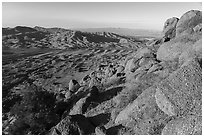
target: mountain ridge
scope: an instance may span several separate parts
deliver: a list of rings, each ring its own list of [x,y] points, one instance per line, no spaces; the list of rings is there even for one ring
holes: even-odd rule
[[[53,28],[46,28],[38,26],[32,27],[34,28],[23,26],[17,26],[13,28],[2,28],[3,42],[3,47],[7,46],[8,47],[16,48],[23,47],[30,48],[28,47],[46,48],[63,49],[76,48],[93,47],[98,45],[99,44],[111,44],[116,43],[114,44],[120,43],[126,41],[125,43],[131,42],[129,43],[141,42],[141,40],[133,37],[122,35],[112,32],[90,32],[60,28],[55,27]]]
[[[161,35],[161,31],[153,30],[142,29],[138,29],[122,28],[117,28],[110,27],[106,28],[77,28],[73,30],[78,30],[88,32],[111,32],[116,33],[121,35],[132,36],[141,36],[156,37],[160,37]]]

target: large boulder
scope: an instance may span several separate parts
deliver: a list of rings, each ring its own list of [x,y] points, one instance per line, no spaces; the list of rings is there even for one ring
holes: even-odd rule
[[[73,78],[71,81],[70,79],[69,86],[69,91],[71,91],[73,93],[77,91],[80,87],[79,83],[75,80]]]
[[[80,99],[73,107],[70,111],[69,114],[70,115],[83,114],[83,109],[82,109],[84,105],[85,104],[87,99],[89,95],[85,97]]]
[[[179,20],[176,26],[176,36],[178,36],[182,33],[187,32],[185,33],[192,32],[193,28],[197,25],[201,23],[202,23],[202,12],[197,10],[191,10],[189,11],[182,15],[182,16]]]
[[[74,110],[79,110],[77,111],[83,114],[87,111],[88,108],[97,102],[100,95],[98,88],[95,86],[93,86],[93,87],[89,89],[89,94],[84,98],[79,100],[78,103],[80,104],[76,104],[76,109]],[[78,105],[80,106],[77,106]]]
[[[115,120],[115,124],[122,124],[127,127],[134,128],[135,133],[142,135],[153,134],[161,134],[162,128],[166,123],[165,119],[166,120],[168,119],[168,115],[167,115],[159,109],[156,103],[155,98],[154,96],[156,91],[156,87],[154,86],[151,87],[145,90],[135,99],[133,103],[129,104],[128,106],[119,113]]]
[[[81,115],[69,115],[59,122],[55,127],[59,134],[60,133],[62,135],[89,135],[95,133],[95,128],[91,123],[85,116]]]
[[[123,38],[121,39],[120,39],[119,43],[128,43],[128,40]]]
[[[157,93],[155,94],[156,102],[158,106],[162,111],[171,116],[185,116],[191,114],[201,115],[201,111],[202,97],[202,70],[200,65],[197,59],[191,59],[183,64],[178,70],[172,73],[169,77],[162,81],[157,85]]]
[[[69,114],[69,115],[84,114],[87,110],[87,108],[92,104],[90,103],[96,102],[96,101],[99,97],[99,92],[97,88],[98,87],[92,86],[94,87],[90,88],[88,92],[89,92],[86,96],[79,99],[70,111]]]
[[[202,117],[198,117],[190,115],[184,118],[177,118],[173,120],[170,121],[164,128],[162,132],[162,135],[202,135]]]
[[[179,64],[182,64],[191,58],[197,58],[201,60],[202,58],[202,39],[198,40],[189,50],[187,50],[180,55],[179,60]]]
[[[202,38],[201,35],[193,34],[195,35],[181,35],[169,41],[162,44],[157,51],[157,59],[163,61],[172,61],[179,58],[182,53],[190,49],[191,49],[195,42],[196,42]]]
[[[163,33],[164,37],[171,39],[175,37],[176,35],[176,26],[178,22],[179,19],[175,17],[173,17],[168,19],[167,19],[165,23],[164,24]]]

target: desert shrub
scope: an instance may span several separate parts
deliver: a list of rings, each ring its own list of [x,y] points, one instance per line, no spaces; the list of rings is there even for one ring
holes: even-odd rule
[[[55,97],[54,93],[50,93],[38,87],[30,87],[27,92],[23,92],[23,97],[21,102],[14,105],[11,110],[11,115],[14,115],[16,119],[13,124],[9,127],[9,134],[45,134],[50,128],[58,123],[60,119],[60,115],[56,113],[56,106],[57,106]]]

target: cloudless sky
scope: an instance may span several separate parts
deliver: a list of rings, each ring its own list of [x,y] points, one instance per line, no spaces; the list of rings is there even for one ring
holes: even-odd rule
[[[37,2],[36,3],[32,2],[26,3],[20,2],[16,3],[12,2],[4,2],[2,5],[2,23],[3,27],[14,27],[18,25],[28,26],[32,27],[36,26],[51,27],[76,28],[92,28],[113,27],[128,28],[141,29],[145,29],[162,30],[164,22],[171,17],[177,17],[179,18],[186,12],[193,9],[202,10],[201,2],[184,2],[171,2],[173,3],[167,2],[162,3],[156,2],[147,2],[143,3],[139,2],[111,2],[113,3],[107,2],[97,3],[83,2],[85,3],[79,2],[74,3],[68,2],[51,2],[47,3]]]

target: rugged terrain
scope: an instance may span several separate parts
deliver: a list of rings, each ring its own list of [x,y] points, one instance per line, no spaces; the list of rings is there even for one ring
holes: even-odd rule
[[[175,17],[168,19],[164,24],[162,36],[158,38],[140,37],[131,37],[109,32],[93,32],[95,33],[77,31],[58,28],[26,27],[18,26],[14,28],[3,28],[2,49],[3,62],[2,71],[2,93],[3,97],[2,102],[2,127],[3,134],[36,134],[69,135],[77,134],[86,135],[153,135],[157,134],[170,135],[198,135],[202,134],[202,26],[202,14],[200,11],[192,10],[183,15],[180,19]]]

